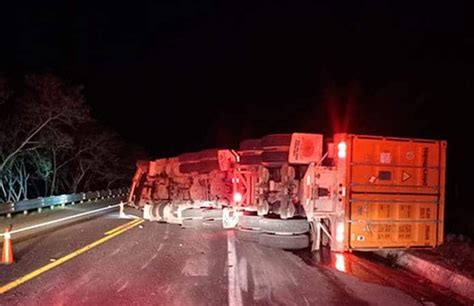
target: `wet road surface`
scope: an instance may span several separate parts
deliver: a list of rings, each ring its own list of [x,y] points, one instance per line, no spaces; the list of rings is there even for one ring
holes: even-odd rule
[[[472,305],[472,303],[408,272],[394,267],[374,255],[366,254],[334,254],[324,250],[318,254],[306,251],[292,252],[268,248],[236,238],[233,230],[224,230],[216,223],[207,223],[200,229],[184,229],[176,225],[151,222],[144,222],[68,261],[0,295],[0,305],[97,305],[101,304],[128,305],[392,305]],[[9,266],[0,266],[0,286],[10,282],[104,237],[104,233],[130,221],[118,219],[118,212],[108,212],[23,238],[14,242],[16,264]]]

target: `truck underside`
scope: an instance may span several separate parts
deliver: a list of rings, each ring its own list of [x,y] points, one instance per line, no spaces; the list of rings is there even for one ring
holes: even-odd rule
[[[321,134],[292,133],[267,135],[260,139],[243,140],[238,151],[226,149],[213,149],[183,154],[177,157],[138,162],[130,193],[129,204],[144,210],[144,217],[149,220],[180,224],[187,227],[210,221],[223,223],[224,228],[238,228],[237,234],[241,239],[252,240],[263,245],[288,249],[299,249],[309,247],[315,251],[322,245],[328,245],[333,251],[364,250],[383,248],[434,247],[443,242],[445,160],[446,142],[343,134],[337,134],[325,143]]]

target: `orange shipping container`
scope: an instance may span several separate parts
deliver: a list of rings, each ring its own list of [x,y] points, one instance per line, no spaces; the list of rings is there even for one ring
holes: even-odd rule
[[[337,138],[341,137],[347,145],[347,157],[344,162],[343,171],[347,191],[344,206],[346,221],[346,249],[402,248],[411,247],[435,247],[443,243],[446,146],[446,141],[437,141],[366,136],[342,134]]]

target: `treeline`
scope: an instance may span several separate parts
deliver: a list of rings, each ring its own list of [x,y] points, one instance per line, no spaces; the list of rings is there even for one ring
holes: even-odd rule
[[[92,118],[82,92],[82,87],[68,84],[51,73],[27,75],[18,83],[0,76],[0,202],[7,202],[49,195],[127,186],[130,182],[134,169],[135,161],[142,153],[136,149],[130,148],[111,130],[103,126]]]

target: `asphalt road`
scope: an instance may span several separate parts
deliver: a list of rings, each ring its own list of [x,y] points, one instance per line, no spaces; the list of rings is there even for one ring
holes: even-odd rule
[[[239,241],[232,230],[223,230],[219,225],[210,223],[199,229],[184,229],[179,226],[153,222],[145,222],[131,228],[77,256],[0,295],[0,305],[239,305],[472,305],[472,301],[468,301],[408,272],[391,266],[377,257],[365,254],[333,254],[329,252],[312,253],[305,251],[291,252],[263,247],[251,242]],[[131,221],[118,219],[118,213],[114,211],[97,215],[28,235],[14,241],[15,264],[8,266],[0,266],[0,287],[44,266],[55,262],[74,251],[104,238],[106,232]],[[74,209],[85,210],[94,208],[75,205]],[[22,222],[28,222],[30,218],[42,218],[37,216],[25,216]],[[49,219],[65,212],[50,213]]]

